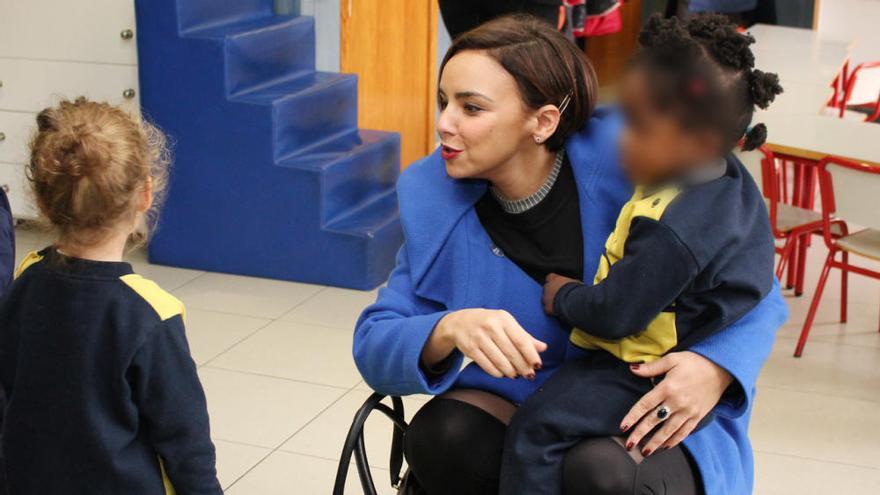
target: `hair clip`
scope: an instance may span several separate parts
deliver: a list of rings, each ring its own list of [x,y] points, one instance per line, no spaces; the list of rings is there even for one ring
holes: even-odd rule
[[[570,91],[563,99],[559,106],[559,110],[561,116],[567,108],[571,100],[571,96],[572,94]]]

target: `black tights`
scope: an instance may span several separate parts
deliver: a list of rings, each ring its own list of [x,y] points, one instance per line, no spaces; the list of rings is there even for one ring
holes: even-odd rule
[[[494,495],[498,493],[498,483],[506,426],[514,406],[506,402],[508,410],[497,402],[504,400],[485,392],[456,391],[450,396],[437,397],[420,409],[414,417],[406,434],[405,445],[406,458],[415,476],[428,495]],[[570,450],[563,463],[563,495],[657,495],[661,494],[694,495],[703,493],[697,469],[685,450],[680,446],[656,453],[645,459],[633,458],[614,437],[587,438]]]

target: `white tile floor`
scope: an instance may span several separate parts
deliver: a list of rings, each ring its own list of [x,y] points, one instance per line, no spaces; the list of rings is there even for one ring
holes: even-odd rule
[[[375,298],[375,293],[226,275],[150,265],[140,251],[130,256],[136,270],[181,298],[188,308],[188,336],[208,398],[221,483],[232,495],[325,494],[331,490],[342,442],[356,408],[370,395],[360,378],[350,356],[352,327],[361,309]],[[757,466],[756,494],[876,494],[880,481],[880,335],[879,331],[880,283],[854,275],[850,280],[849,324],[838,324],[839,274],[831,279],[804,357],[797,360],[791,356],[824,256],[822,245],[811,248],[805,297],[788,297],[792,317],[779,334],[773,353],[762,375],[751,430]],[[391,430],[388,423],[376,417],[369,422],[366,439],[377,482],[388,494],[386,462]],[[18,256],[45,244],[45,239],[34,231],[18,229]],[[427,397],[418,396],[405,398],[409,416]],[[348,493],[359,493],[354,470],[350,470]]]

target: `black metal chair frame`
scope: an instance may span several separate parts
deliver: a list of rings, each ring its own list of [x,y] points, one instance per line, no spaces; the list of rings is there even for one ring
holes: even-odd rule
[[[380,411],[393,422],[394,428],[389,462],[390,470],[390,481],[393,488],[398,489],[402,480],[401,471],[403,463],[403,435],[408,426],[405,420],[403,404],[401,398],[397,396],[390,396],[393,405],[389,406],[381,401],[387,396],[377,393],[373,393],[360,408],[355,416],[345,441],[334,484],[333,495],[344,495],[346,479],[352,456],[354,457],[361,484],[365,495],[377,495],[376,488],[371,474],[367,456],[363,433],[365,423],[373,411]]]

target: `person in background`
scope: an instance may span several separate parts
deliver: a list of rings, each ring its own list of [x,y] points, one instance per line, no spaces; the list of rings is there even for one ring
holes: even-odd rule
[[[9,201],[3,188],[0,188],[0,299],[11,283],[12,279],[15,255],[15,246],[14,225]]]
[[[668,0],[665,13],[667,17],[675,16],[682,19],[701,13],[717,13],[725,15],[731,21],[743,28],[748,27],[756,23],[777,24],[776,5],[775,0]]]
[[[79,98],[39,112],[27,174],[41,217],[55,233],[54,245],[27,255],[18,269],[14,283],[0,305],[0,388],[6,395],[0,443],[10,495],[156,494],[222,494],[216,475],[214,446],[210,438],[206,400],[185,337],[183,304],[153,282],[138,275],[122,259],[127,242],[155,217],[169,162],[163,134],[148,123],[135,120],[118,107]]]
[[[556,27],[559,23],[562,0],[440,0],[439,5],[443,20],[448,32],[453,40],[461,34],[497,17],[508,14],[521,13],[530,14]]]
[[[9,202],[4,189],[0,186],[0,300],[2,300],[3,296],[11,283],[12,279],[15,255],[15,248],[14,225]],[[5,486],[5,481],[2,452],[0,452],[0,494],[2,494]],[[1,387],[0,389],[0,411],[4,410],[5,402],[5,396]],[[2,414],[0,414],[0,432],[2,432]]]

